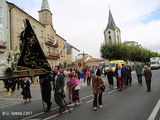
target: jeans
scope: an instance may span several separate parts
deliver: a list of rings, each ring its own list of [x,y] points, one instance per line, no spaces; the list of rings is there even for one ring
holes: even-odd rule
[[[141,86],[142,84],[142,75],[137,75],[138,81]]]
[[[127,74],[127,86],[129,82],[129,86],[130,84],[131,86],[132,80],[131,74]]]

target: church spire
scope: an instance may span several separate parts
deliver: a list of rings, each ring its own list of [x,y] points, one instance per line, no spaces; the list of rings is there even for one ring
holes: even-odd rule
[[[43,0],[42,3],[41,10],[50,10],[48,2],[48,0]]]
[[[117,28],[111,13],[110,9],[109,8],[109,13],[108,24],[106,30],[109,28],[112,29],[116,29]]]
[[[52,25],[53,27],[52,20],[52,14],[49,7],[48,0],[42,0],[42,3],[41,10],[37,12],[39,12],[39,20],[42,24],[47,25]]]

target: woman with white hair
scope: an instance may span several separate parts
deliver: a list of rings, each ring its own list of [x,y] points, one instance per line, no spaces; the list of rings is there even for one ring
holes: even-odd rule
[[[24,104],[27,103],[27,99],[29,99],[29,102],[31,102],[30,99],[31,99],[30,86],[30,80],[29,82],[28,77],[24,78],[24,79],[21,84],[22,89],[23,89],[21,94],[23,95],[24,103]]]
[[[151,92],[151,83],[152,73],[150,69],[149,70],[146,64],[144,67],[145,69],[143,73],[143,75],[145,78],[146,83],[147,87],[147,92]]]

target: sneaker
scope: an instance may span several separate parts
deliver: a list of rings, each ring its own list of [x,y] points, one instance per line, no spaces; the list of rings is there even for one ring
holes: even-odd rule
[[[102,106],[104,105],[100,105],[100,108],[104,107]]]
[[[62,115],[62,113],[59,113],[55,116],[58,117]]]
[[[80,104],[81,103],[77,103],[78,107]]]

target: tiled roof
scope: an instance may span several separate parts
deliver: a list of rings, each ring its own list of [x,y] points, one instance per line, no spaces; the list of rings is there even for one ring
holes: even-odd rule
[[[91,59],[87,61],[86,60],[86,64],[88,62],[98,62],[103,61],[105,60],[94,58]]]
[[[70,48],[68,47],[73,48],[80,52],[80,50],[68,43],[66,43],[66,48]]]
[[[72,47],[72,45],[68,43],[66,43],[66,47]]]

